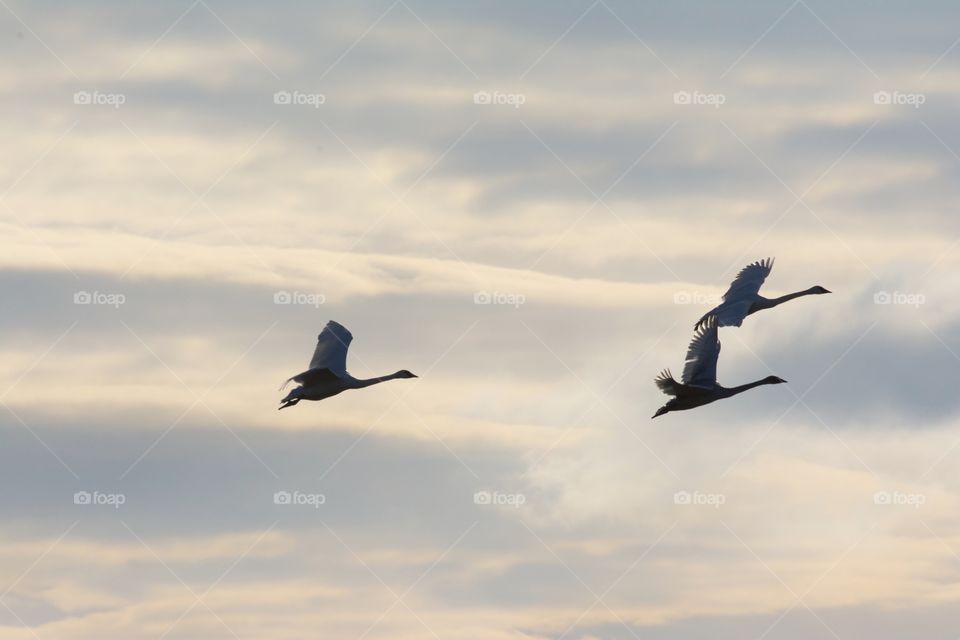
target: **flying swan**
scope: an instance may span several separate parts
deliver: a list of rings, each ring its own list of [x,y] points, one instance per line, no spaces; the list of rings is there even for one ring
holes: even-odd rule
[[[761,385],[785,383],[787,381],[775,376],[769,376],[761,380],[727,389],[716,382],[716,370],[720,347],[718,339],[718,322],[716,316],[707,316],[702,322],[688,348],[681,383],[676,381],[669,370],[663,370],[655,380],[657,387],[667,395],[674,396],[651,417],[655,418],[668,412],[695,408],[722,399],[730,397]]]
[[[745,317],[758,311],[774,307],[790,300],[807,295],[832,293],[821,286],[814,286],[808,289],[771,299],[760,296],[758,291],[773,268],[774,258],[767,258],[744,267],[738,274],[723,297],[723,302],[703,316],[695,325],[695,329],[699,329],[710,315],[718,318],[719,326],[741,326]]]
[[[367,379],[358,379],[346,372],[346,359],[348,348],[353,338],[352,334],[342,325],[331,320],[319,335],[314,353],[307,370],[286,380],[281,387],[281,391],[292,381],[300,384],[292,390],[281,401],[280,409],[295,405],[301,400],[321,400],[338,394],[346,390],[363,388],[392,379],[416,378],[416,375],[404,369],[389,375]]]

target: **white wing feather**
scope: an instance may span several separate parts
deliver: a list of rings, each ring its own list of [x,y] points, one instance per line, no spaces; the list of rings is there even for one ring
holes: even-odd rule
[[[742,300],[733,302],[725,302],[708,313],[706,317],[712,316],[716,317],[720,326],[730,326],[739,327],[748,314],[752,301],[748,300]]]
[[[724,302],[734,303],[747,300],[752,301],[757,295],[766,278],[772,270],[774,258],[767,258],[744,267],[738,274],[723,297]]]
[[[353,336],[343,325],[331,320],[319,335],[315,350],[309,365],[309,369],[326,368],[339,375],[346,374],[346,362],[347,352]]]
[[[716,316],[709,316],[695,335],[688,348],[685,364],[681,380],[686,385],[711,388],[716,384],[716,370],[720,347],[718,339],[718,324]]]
[[[699,329],[709,316],[716,316],[720,326],[741,326],[751,307],[758,297],[758,293],[766,278],[772,270],[774,258],[767,258],[744,267],[738,274],[724,295],[722,303],[708,312],[696,323],[695,328]]]

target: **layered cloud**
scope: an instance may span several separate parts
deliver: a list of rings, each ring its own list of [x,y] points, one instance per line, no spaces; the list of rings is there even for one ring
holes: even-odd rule
[[[921,622],[931,638],[948,633],[957,599],[959,408],[950,384],[959,368],[955,175],[960,144],[956,122],[956,9],[939,3],[920,13],[892,6],[754,2],[658,7],[618,3],[400,2],[294,3],[278,7],[206,1],[131,7],[110,4],[16,3],[0,8],[5,154],[0,163],[0,330],[0,426],[4,439],[0,638],[253,637],[530,638],[905,637]],[[763,290],[773,296],[821,284],[835,292],[764,312],[721,334],[720,382],[736,385],[774,373],[790,381],[699,410],[649,420],[663,399],[650,380],[661,368],[681,369],[692,326],[744,264],[770,254],[779,259]],[[348,365],[360,377],[408,368],[422,376],[276,412],[277,385],[305,367],[318,331],[332,317],[355,333]]]

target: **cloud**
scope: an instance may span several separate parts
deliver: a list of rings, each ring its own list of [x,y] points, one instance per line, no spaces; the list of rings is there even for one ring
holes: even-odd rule
[[[747,3],[697,8],[609,2],[593,4],[297,3],[268,12],[257,6],[209,3],[128,7],[15,2],[0,72],[9,117],[0,126],[9,152],[1,162],[0,394],[5,463],[0,468],[6,514],[0,568],[12,581],[0,613],[0,637],[220,637],[418,637],[657,637],[809,637],[834,627],[840,637],[902,637],[918,627],[947,632],[955,582],[957,404],[948,387],[956,372],[955,127],[954,7],[919,13],[897,7]],[[770,255],[779,260],[763,291],[772,296],[821,284],[835,292],[764,312],[721,332],[720,382],[734,385],[775,373],[791,382],[651,422],[663,397],[650,381],[661,367],[680,369],[693,324],[745,263]],[[276,412],[277,384],[305,367],[318,330],[333,317],[354,331],[349,367],[358,377],[409,368],[420,377]],[[76,91],[122,94],[123,105],[74,103]],[[876,103],[878,90],[924,96],[923,105]],[[124,496],[122,506],[73,502],[83,491]],[[723,95],[722,105],[675,103],[676,92]],[[522,103],[476,104],[481,91],[523,97]],[[278,90],[324,97],[296,105],[275,102]],[[286,506],[273,500],[281,492],[318,498]]]

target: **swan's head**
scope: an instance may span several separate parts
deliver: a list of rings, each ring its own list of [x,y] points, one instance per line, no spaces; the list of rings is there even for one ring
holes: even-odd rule
[[[810,291],[815,294],[825,294],[832,293],[832,292],[823,287],[818,285],[811,288]]]
[[[763,379],[763,383],[768,384],[778,384],[787,383],[787,381],[783,379],[776,376],[771,375]]]
[[[399,378],[417,378],[418,376],[407,370],[401,370],[394,374],[394,377]]]

